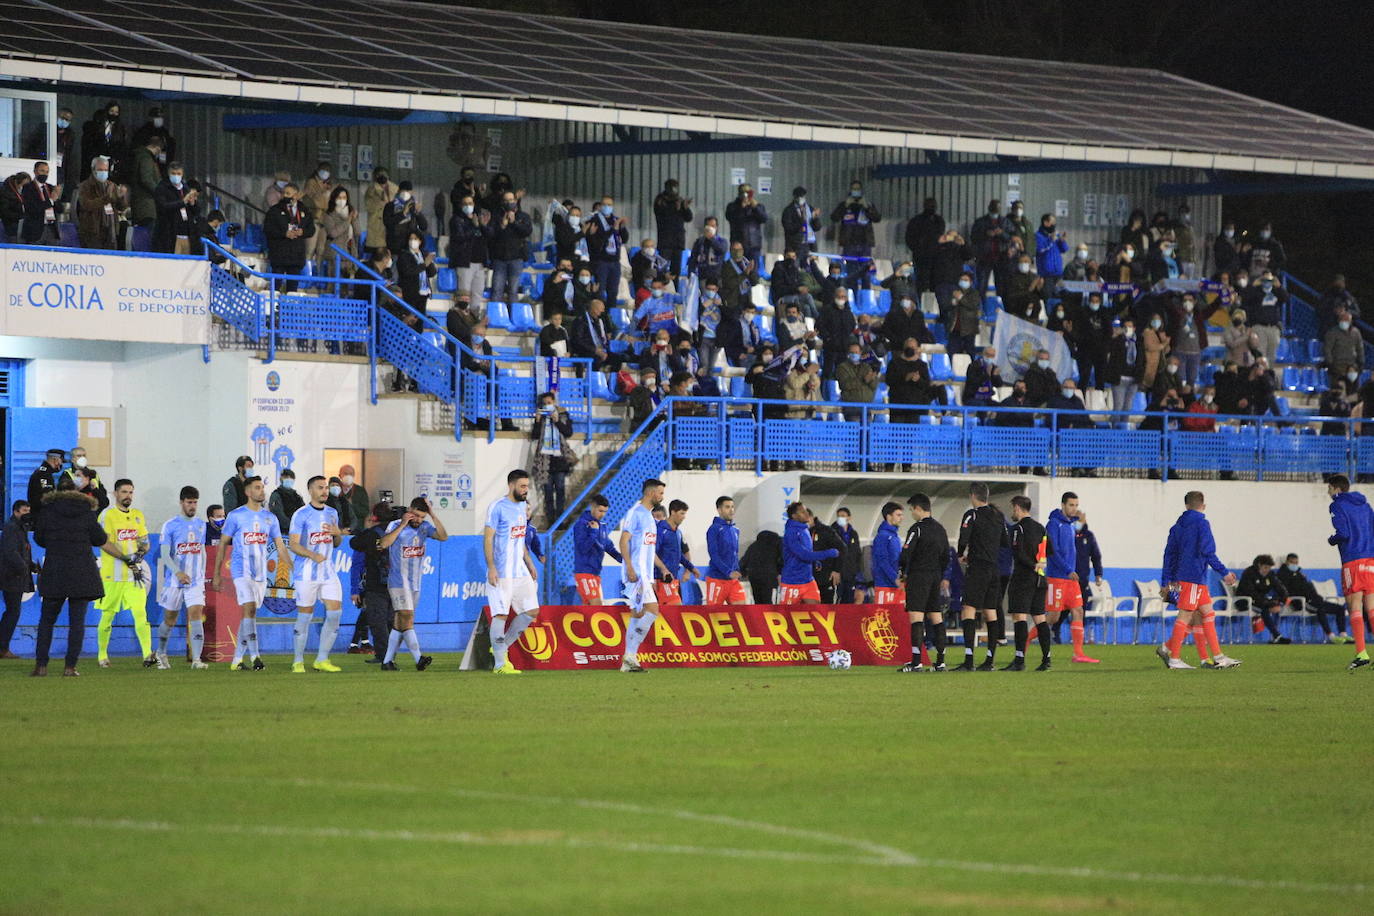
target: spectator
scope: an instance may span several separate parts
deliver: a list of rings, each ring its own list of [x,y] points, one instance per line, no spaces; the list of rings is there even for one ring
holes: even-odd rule
[[[157,216],[152,241],[153,251],[165,253],[191,254],[191,243],[199,216],[199,189],[187,186],[183,166],[178,161],[168,164],[167,177],[161,180],[155,189],[154,198]]]
[[[1259,618],[1254,621],[1253,628],[1256,634],[1267,628],[1271,636],[1270,644],[1289,644],[1291,640],[1281,635],[1277,625],[1277,614],[1287,602],[1289,593],[1273,572],[1275,564],[1272,556],[1263,554],[1255,557],[1254,562],[1243,573],[1235,589],[1238,609],[1247,610]]]
[[[1047,349],[1037,351],[1035,363],[1027,368],[1023,376],[1026,386],[1028,399],[1033,406],[1043,406],[1060,390],[1060,382],[1055,371],[1051,366],[1051,355]]]
[[[1338,421],[1351,417],[1353,408],[1358,401],[1358,382],[1360,373],[1352,367],[1336,367],[1334,371],[1339,376],[1319,397],[1318,416],[1338,419],[1323,422],[1320,429],[1320,435],[1346,436],[1350,430],[1349,424]]]
[[[1135,395],[1139,389],[1138,379],[1141,353],[1132,318],[1128,318],[1123,321],[1113,321],[1112,336],[1108,346],[1106,381],[1112,388],[1112,411],[1121,412],[1131,408]]]
[[[282,200],[284,190],[287,184],[291,182],[291,173],[286,170],[279,170],[274,173],[274,179],[264,188],[263,201],[263,210],[270,210]]]
[[[1236,238],[1236,231],[1234,223],[1228,221],[1224,225],[1222,231],[1213,242],[1213,265],[1215,271],[1235,276],[1242,268],[1242,251],[1239,243]]]
[[[841,249],[841,254],[847,261],[846,284],[851,290],[868,289],[870,285],[869,277],[875,240],[874,225],[882,220],[878,209],[865,199],[862,181],[855,180],[850,183],[848,197],[837,205],[830,215],[831,222],[837,223],[837,236]]]
[[[1016,259],[1016,273],[1008,278],[1004,284],[999,285],[999,291],[1005,289],[1003,296],[1004,306],[1007,312],[1029,321],[1039,321],[1045,296],[1043,279],[1031,273],[1032,264],[1029,255],[1021,254]]]
[[[156,191],[163,178],[162,169],[159,160],[162,150],[160,137],[155,136],[134,151],[129,167],[130,207],[132,224],[138,227],[151,227],[157,219]]]
[[[531,434],[535,447],[532,472],[534,482],[542,488],[546,526],[551,528],[564,513],[566,506],[566,478],[575,465],[576,458],[568,441],[573,436],[573,425],[568,411],[558,405],[556,395],[550,391],[540,395],[538,410]]]
[[[1182,413],[1186,411],[1186,405],[1176,388],[1168,388],[1155,397],[1148,406],[1148,410],[1152,414]],[[1140,424],[1139,429],[1146,430],[1163,431],[1165,420],[1161,417],[1152,415],[1145,418]],[[1152,479],[1159,479],[1159,474],[1158,470],[1151,469],[1148,476]]]
[[[154,107],[148,110],[148,120],[134,132],[131,142],[132,147],[136,149],[145,145],[149,139],[157,135],[162,141],[163,156],[159,161],[164,164],[176,160],[176,142],[166,122],[165,113],[161,107]]]
[[[1189,417],[1180,421],[1180,426],[1183,430],[1193,432],[1216,432],[1216,421],[1211,417],[1218,413],[1218,408],[1215,402],[1215,389],[1209,385],[1203,389],[1202,396],[1194,399],[1188,406]]]
[[[20,171],[5,179],[3,189],[0,193],[0,225],[3,225],[6,240],[10,244],[16,244],[20,241],[19,231],[20,223],[24,216],[24,188],[32,181],[30,174]]]
[[[1079,381],[1085,389],[1091,387],[1105,391],[1108,387],[1108,365],[1113,331],[1111,318],[1102,309],[1102,294],[1096,291],[1088,293],[1086,305],[1074,314],[1071,338],[1078,368]]]
[[[1308,612],[1315,614],[1328,642],[1336,644],[1350,643],[1354,640],[1346,634],[1345,607],[1338,601],[1329,601],[1321,597],[1301,566],[1298,554],[1292,552],[1286,556],[1284,565],[1276,570],[1278,582],[1292,599],[1301,598]],[[1333,615],[1337,623],[1333,631],[1330,619]]]
[[[1011,202],[1007,223],[1009,235],[1019,239],[1023,250],[1029,250],[1029,246],[1033,243],[1033,235],[1030,224],[1025,215],[1024,204],[1020,200]]]
[[[789,305],[793,304],[797,305],[803,318],[814,319],[820,316],[820,305],[807,286],[800,286],[795,293],[781,296],[777,304],[784,308]]]
[[[1156,287],[1170,279],[1178,279],[1182,274],[1175,252],[1175,242],[1171,235],[1166,234],[1159,238],[1152,246],[1146,258],[1146,271],[1148,281],[1151,287]]]
[[[1324,337],[1327,330],[1336,324],[1338,313],[1344,310],[1357,320],[1362,316],[1358,300],[1346,289],[1346,278],[1342,275],[1336,274],[1328,288],[1323,293],[1317,304],[1317,313],[1319,325],[1319,333]]]
[[[1254,415],[1262,415],[1272,412],[1274,408],[1274,395],[1279,386],[1267,360],[1260,358],[1250,368],[1247,385]]]
[[[696,274],[703,285],[709,280],[719,283],[723,266],[728,257],[728,247],[724,239],[718,236],[718,220],[714,217],[706,217],[701,236],[694,242],[688,265],[689,272]]]
[[[932,257],[931,278],[941,314],[948,325],[954,288],[958,288],[963,277],[969,277],[969,289],[975,288],[975,274],[966,269],[966,265],[973,262],[975,257],[973,248],[954,229],[949,229],[938,238]],[[981,295],[986,285],[974,290]]]
[[[799,186],[793,189],[791,203],[784,210],[780,219],[784,235],[785,248],[795,252],[800,261],[808,261],[815,248],[817,240],[816,234],[822,227],[821,213],[818,209],[808,204],[806,198],[807,192],[805,188]]]
[[[67,189],[67,195],[77,183],[77,176],[84,170],[78,169],[74,176],[71,167],[75,161],[75,131],[72,127],[74,113],[68,106],[58,108],[56,122],[56,142],[55,153],[57,168],[56,176],[57,184]]]
[[[402,299],[421,316],[426,313],[428,300],[433,291],[433,281],[437,274],[434,251],[424,251],[424,237],[419,231],[412,231],[395,261]]]
[[[112,174],[120,179],[129,168],[128,157],[129,153],[127,131],[121,118],[120,105],[115,101],[111,101],[94,112],[91,118],[83,124],[81,151],[83,165],[80,177],[84,180],[90,173],[89,163],[97,157],[104,157],[110,161]],[[33,512],[40,511],[35,505]]]
[[[460,173],[451,190],[449,196],[452,211],[456,213],[461,210],[463,197],[471,198],[475,204],[486,192],[485,186],[479,186],[476,181],[476,169],[471,165],[463,165],[460,169]]]
[[[374,171],[372,180],[364,193],[364,205],[367,211],[366,236],[363,250],[369,257],[382,247],[388,247],[386,243],[388,232],[385,220],[385,214],[390,204],[399,195],[399,186],[389,181],[387,172],[382,168]],[[460,284],[460,289],[470,288]],[[455,214],[459,211],[460,207],[455,207]]]
[[[1007,230],[1007,222],[1001,214],[1001,201],[994,199],[989,202],[986,213],[975,220],[971,228],[970,240],[977,257],[977,288],[981,291],[987,288],[989,275],[995,266],[1003,259],[1010,236]]]
[[[33,179],[22,186],[23,216],[21,239],[24,244],[35,245],[52,245],[61,243],[57,226],[57,217],[66,207],[61,201],[62,187],[49,184],[50,166],[46,161],[36,161],[34,165]]]
[[[565,358],[570,355],[570,335],[568,329],[563,326],[564,314],[560,311],[554,311],[548,315],[547,323],[541,330],[538,337],[538,352],[541,357],[554,357]]]
[[[336,256],[332,246],[336,246],[357,259],[360,253],[359,243],[358,212],[351,202],[351,195],[347,188],[339,184],[330,194],[323,208],[322,225],[316,235],[323,240],[318,248],[324,274],[332,274]],[[344,260],[341,266],[342,275],[353,275],[353,266]]]
[[[609,307],[608,303],[595,281],[589,266],[580,264],[577,268],[576,280],[573,292],[573,313],[583,313],[593,299],[599,299]]]
[[[822,376],[828,379],[836,377],[837,368],[847,350],[857,326],[857,321],[849,305],[847,289],[841,286],[834,291],[833,296],[821,310],[816,322],[816,331],[820,338],[822,349]]]
[[[228,479],[222,487],[222,497],[223,509],[226,514],[246,503],[245,487],[248,480],[259,476],[255,469],[253,459],[249,456],[245,455],[237,458],[235,462],[235,474]]]
[[[672,355],[672,343],[670,333],[667,329],[662,329],[652,334],[649,345],[640,353],[639,365],[641,369],[653,369],[660,380],[671,379],[672,370],[669,362]]]
[[[470,340],[473,328],[477,321],[477,316],[472,312],[468,298],[461,294],[454,302],[445,316],[445,326],[448,334],[470,348]]]
[[[659,253],[667,263],[666,269],[675,279],[681,271],[682,255],[686,247],[685,227],[693,222],[692,199],[682,197],[679,192],[679,182],[671,177],[664,184],[664,189],[653,201]]]
[[[1173,313],[1171,355],[1179,360],[1181,378],[1190,386],[1196,386],[1200,372],[1202,351],[1207,341],[1207,320],[1196,310],[1196,297],[1192,292],[1183,293],[1180,305]]]
[[[1282,319],[1288,303],[1288,294],[1276,283],[1273,272],[1266,270],[1261,273],[1259,285],[1251,285],[1242,297],[1242,303],[1249,318],[1250,324],[1259,341],[1259,351],[1270,363],[1274,361],[1281,336]]]
[[[415,197],[412,183],[408,180],[400,182],[396,196],[384,209],[383,219],[387,247],[394,252],[404,252],[407,248],[407,241],[412,233],[418,233],[423,240],[428,231],[428,222],[422,211],[420,200]]]
[[[1247,264],[1248,270],[1252,277],[1267,272],[1277,275],[1286,268],[1286,253],[1283,245],[1273,234],[1271,223],[1267,222],[1261,226],[1256,238],[1250,241]]]
[[[952,354],[961,353],[973,354],[976,350],[976,340],[979,329],[983,304],[978,292],[973,289],[973,275],[966,271],[960,277],[956,286],[949,294],[949,307],[944,310],[947,339],[946,350]]]
[[[716,333],[717,345],[724,351],[729,365],[743,368],[753,356],[758,353],[761,346],[761,334],[754,320],[756,311],[753,303],[748,303],[742,311],[727,310],[722,312],[722,317]]]
[[[1155,391],[1155,383],[1165,356],[1169,350],[1171,339],[1163,329],[1163,318],[1155,313],[1150,318],[1142,337],[1142,350],[1139,383],[1142,390]]]
[[[291,521],[296,511],[304,506],[304,499],[296,490],[296,478],[293,469],[287,468],[281,472],[278,487],[273,490],[268,501],[268,508],[277,519],[283,531],[290,531]]]
[[[905,243],[910,252],[915,271],[917,291],[936,291],[935,270],[936,251],[946,231],[945,219],[938,213],[937,201],[933,198],[926,198],[923,203],[923,209],[909,220],[905,232]]]
[[[893,303],[906,296],[914,300],[918,298],[915,289],[914,269],[911,262],[902,262],[895,267],[893,274],[882,280],[880,286],[890,292]]]
[[[748,257],[747,250],[743,244],[732,241],[730,249],[730,258],[723,266],[721,271],[720,290],[724,309],[736,313],[751,301],[751,290],[760,282],[755,260]]]
[[[820,385],[819,364],[797,360],[783,378],[784,398],[789,401],[820,401]],[[790,419],[810,419],[815,412],[810,408],[793,405],[788,407],[786,416]]]
[[[584,231],[584,212],[570,200],[563,203],[554,215],[554,234],[556,257],[570,261],[576,266],[590,263],[589,249]]]
[[[822,301],[830,302],[834,300],[836,291],[844,289],[848,297],[848,287],[845,286],[844,269],[843,263],[839,258],[828,258],[826,275],[822,278],[820,297]]]
[[[625,217],[617,217],[614,211],[614,199],[607,195],[602,197],[595,212],[585,226],[593,277],[608,305],[619,301],[621,251],[630,236]]]
[[[668,362],[669,369],[671,373],[670,378],[676,378],[684,374],[696,377],[700,364],[690,338],[682,335],[677,341]]]
[[[82,182],[77,190],[77,222],[79,243],[82,248],[97,250],[115,250],[118,246],[117,235],[120,213],[128,207],[128,189],[110,180],[110,161],[104,157],[97,157],[91,164],[90,175]],[[1,201],[8,192],[7,188],[0,192]]]
[[[1337,314],[1337,323],[1326,332],[1323,342],[1323,355],[1334,385],[1342,376],[1338,372],[1346,367],[1353,367],[1358,371],[1365,367],[1364,341],[1360,333],[1353,325],[1352,315],[1348,312],[1343,311]]]
[[[529,239],[534,229],[529,215],[519,209],[519,203],[513,191],[504,191],[500,199],[500,209],[489,214],[484,213],[482,221],[492,267],[491,300],[495,302],[514,303],[519,299],[519,280],[529,256]]]
[[[658,374],[654,369],[642,369],[639,375],[639,384],[628,393],[629,416],[627,432],[632,433],[640,427],[654,412],[662,399],[657,386]]]
[[[308,242],[308,259],[317,262],[324,261],[329,255],[327,236],[322,225],[324,217],[330,210],[332,193],[341,185],[334,179],[332,163],[324,161],[317,163],[317,168],[305,182],[301,190],[301,203],[314,219],[317,230]]]
[[[357,533],[363,531],[367,524],[368,516],[371,508],[367,491],[361,484],[357,482],[356,469],[350,464],[345,464],[339,467],[339,477],[342,489],[341,496],[348,501],[353,522],[350,532]]]
[[[524,189],[516,188],[509,174],[499,171],[492,179],[486,197],[479,202],[481,207],[489,212],[496,214],[502,209],[504,201],[504,195],[510,192],[518,203],[525,194]]]
[[[662,274],[672,275],[669,262],[659,252],[654,239],[647,238],[642,241],[640,249],[630,258],[631,278],[630,290],[632,298],[637,296],[640,290],[649,288],[652,279]]]
[[[732,251],[736,244],[741,246],[745,256],[756,267],[763,250],[763,227],[767,224],[768,216],[765,207],[756,200],[753,187],[746,182],[739,185],[736,199],[726,206],[725,217],[730,227],[730,240]]]
[[[1171,388],[1181,393],[1185,390],[1185,382],[1182,376],[1181,363],[1177,354],[1170,352],[1161,371],[1157,373],[1152,390],[1157,397],[1164,391]]]
[[[719,291],[719,283],[715,280],[708,279],[701,282],[701,291],[698,303],[697,330],[696,330],[700,364],[709,370],[714,368],[717,350],[717,337],[719,325],[722,318],[722,302]]]
[[[1218,372],[1214,378],[1214,388],[1217,404],[1221,413],[1229,415],[1239,415],[1252,413],[1247,378],[1239,372],[1236,362],[1228,360],[1224,363],[1222,371]]]
[[[194,228],[190,250],[193,255],[204,255],[214,264],[223,265],[228,261],[226,256],[210,246],[207,242],[219,243],[219,229],[228,221],[222,210],[211,210],[208,214],[198,219]]]
[[[1064,231],[1056,232],[1056,217],[1050,213],[1042,214],[1040,226],[1035,234],[1036,253],[1035,258],[1038,273],[1042,281],[1045,292],[1052,295],[1057,288],[1064,272],[1064,253],[1068,251],[1068,245]]]
[[[780,259],[773,265],[770,276],[770,301],[775,305],[787,301],[799,301],[798,296],[810,300],[809,294],[813,289],[819,291],[821,284],[821,279],[818,274],[814,275],[810,272],[816,270],[814,262],[802,262],[793,248],[787,248]]]
[[[46,676],[54,625],[65,603],[68,610],[68,637],[63,676],[77,676],[76,667],[84,640],[86,617],[89,602],[103,597],[104,589],[92,549],[106,543],[107,535],[97,519],[94,503],[87,497],[75,491],[71,481],[63,480],[56,491],[45,497],[45,503],[36,523],[35,542],[46,551],[37,589],[42,598],[33,676]]]
[[[857,316],[857,326],[853,332],[852,339],[860,344],[863,350],[865,358],[882,359],[886,357],[888,349],[878,330],[874,326],[872,316],[866,313]]]
[[[1103,279],[1108,282],[1130,284],[1137,286],[1143,285],[1145,281],[1144,265],[1136,259],[1136,249],[1130,244],[1119,249],[1111,264],[1107,266]],[[1116,295],[1113,308],[1119,314],[1132,305],[1133,297],[1130,293],[1121,293]],[[1138,319],[1137,323],[1143,325],[1146,320],[1143,310],[1132,311],[1133,318]]]
[[[351,531],[354,527],[353,509],[351,501],[343,494],[342,481],[339,476],[329,476],[328,481],[328,495],[326,499],[326,505],[335,510],[339,520],[338,526],[344,531]]]
[[[996,362],[996,349],[988,346],[973,356],[966,371],[960,402],[965,406],[993,406],[998,389],[1005,385]]]
[[[751,600],[757,604],[772,604],[777,589],[783,561],[782,538],[777,532],[764,528],[745,551],[740,560],[740,572],[750,582]]]
[[[860,345],[856,343],[850,343],[844,360],[839,363],[833,373],[838,386],[841,401],[851,403],[873,403],[879,378],[875,361],[864,358]],[[859,422],[862,418],[863,409],[856,407],[842,407],[844,419],[850,422]]]
[[[753,398],[768,401],[783,401],[782,376],[786,368],[779,363],[775,365],[776,353],[771,345],[764,344],[760,348],[757,355],[749,366],[745,378],[745,383],[750,387]],[[785,415],[785,408],[780,405],[765,405],[763,411],[764,419],[782,419]],[[770,470],[776,470],[775,463],[770,463]]]
[[[789,303],[785,308],[783,320],[777,322],[775,329],[779,347],[784,353],[795,346],[800,346],[809,351],[818,347],[816,332],[807,326],[806,320],[802,317],[800,307],[795,303]]]
[[[680,297],[668,293],[669,278],[667,274],[660,274],[654,278],[648,291],[641,290],[633,320],[635,328],[645,331],[648,338],[658,331],[665,331],[670,334],[676,334],[679,330],[677,314],[677,306],[680,302]]]
[[[4,612],[0,619],[0,659],[14,659],[19,657],[11,649],[12,636],[20,618],[24,596],[35,591],[34,577],[39,571],[39,566],[33,561],[27,529],[30,504],[21,499],[13,502],[11,515],[5,523],[3,533],[0,537],[0,590],[3,594]]]
[[[1008,408],[1018,408],[1016,412],[999,413],[994,418],[994,423],[999,426],[1014,427],[1029,427],[1033,425],[1034,417],[1033,413],[1021,411],[1037,406],[1032,401],[1028,393],[1026,382],[1022,379],[1018,379],[1013,384],[1012,393],[997,406]]]
[[[313,219],[304,210],[297,200],[298,190],[294,184],[288,183],[282,192],[282,199],[264,217],[264,233],[267,243],[269,264],[274,273],[296,276],[302,274],[307,258],[307,241],[314,229]],[[280,292],[293,292],[297,287],[297,280],[281,281]],[[406,250],[403,243],[397,250]]]
[[[570,316],[578,311],[575,305],[577,284],[571,260],[560,258],[547,278],[539,300],[546,318],[556,311]]]
[[[1138,208],[1130,213],[1128,220],[1119,237],[1119,247],[1124,248],[1129,246],[1138,257],[1143,261],[1151,246],[1151,235],[1146,225],[1146,217],[1144,211]]]
[[[1050,410],[1071,412],[1059,416],[1057,423],[1059,429],[1074,428],[1091,428],[1092,424],[1087,415],[1084,401],[1077,391],[1075,382],[1071,379],[1063,379],[1059,388],[1047,401],[1045,407]],[[1076,471],[1074,476],[1080,476]]]
[[[915,338],[907,338],[894,353],[889,363],[885,378],[888,389],[888,400],[891,405],[928,405],[937,400],[936,394],[931,384],[928,364],[922,359],[919,345]],[[915,423],[924,412],[915,410],[892,410],[892,422]],[[944,403],[941,396],[939,402]]]
[[[1172,227],[1175,243],[1175,254],[1180,267],[1181,275],[1185,278],[1193,278],[1197,276],[1196,265],[1196,245],[1192,222],[1191,208],[1186,203],[1180,206],[1177,219]]]
[[[924,344],[934,343],[934,339],[925,323],[924,316],[916,307],[915,300],[908,294],[899,300],[895,297],[892,305],[883,321],[882,331],[889,348],[895,351],[901,348],[902,343],[910,337]]]
[[[1259,337],[1246,325],[1247,315],[1243,309],[1236,308],[1231,315],[1231,326],[1223,330],[1222,339],[1227,351],[1227,358],[1238,366],[1246,368],[1253,364],[1255,355],[1259,350]]]

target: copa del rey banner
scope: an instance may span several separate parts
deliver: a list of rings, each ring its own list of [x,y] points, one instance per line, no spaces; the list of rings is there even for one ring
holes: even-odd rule
[[[826,665],[828,652],[842,648],[851,652],[853,665],[896,665],[910,659],[910,638],[904,610],[898,605],[817,605],[662,606],[653,631],[639,649],[639,660],[647,667]],[[612,606],[544,606],[536,623],[527,629],[510,651],[512,662],[521,669],[615,669],[621,665],[628,608]]]
[[[200,257],[102,252],[32,246],[0,246],[0,295],[5,306],[0,315],[0,334],[14,335],[204,345],[208,340],[210,293],[210,264]]]

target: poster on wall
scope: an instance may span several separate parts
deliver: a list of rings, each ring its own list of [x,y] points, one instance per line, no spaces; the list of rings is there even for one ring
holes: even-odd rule
[[[0,295],[5,306],[0,315],[0,335],[204,345],[208,340],[210,283],[210,265],[204,258],[166,255],[149,256],[109,253],[101,254],[29,246],[0,249]]]
[[[1098,211],[1098,196],[1093,193],[1086,193],[1082,195],[1082,215],[1081,224],[1085,227],[1092,227],[1098,225],[1099,216]]]
[[[746,172],[746,168],[740,167],[738,168],[731,168],[730,173],[731,177],[730,181],[733,188],[741,184],[747,181]]]
[[[374,146],[359,144],[357,148],[357,176],[359,181],[371,181],[374,164]]]
[[[263,479],[269,492],[278,485],[283,470],[294,467],[297,458],[301,453],[299,438],[302,408],[299,381],[294,366],[268,367],[255,367],[250,376],[250,400],[247,431],[250,448],[246,453],[253,458],[255,468]]]
[[[399,170],[410,170],[414,168],[414,150],[398,150],[396,152],[396,168]]]
[[[772,176],[759,176],[757,183],[757,191],[760,196],[767,195],[771,195],[772,181]]]
[[[320,139],[317,143],[317,162],[328,163],[333,163],[334,159],[334,146],[332,140]]]
[[[353,176],[353,164],[354,148],[352,144],[340,143],[338,147],[338,151],[335,162],[338,178],[342,180],[351,180]]]
[[[761,169],[773,169],[773,151],[759,151],[758,156],[758,167]]]
[[[1057,218],[1068,218],[1070,213],[1069,202],[1067,199],[1056,199],[1054,203],[1054,213]]]

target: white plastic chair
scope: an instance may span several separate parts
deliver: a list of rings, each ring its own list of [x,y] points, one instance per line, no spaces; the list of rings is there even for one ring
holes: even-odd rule
[[[1164,638],[1165,620],[1167,613],[1166,605],[1164,599],[1160,593],[1160,583],[1155,580],[1144,581],[1140,580],[1133,580],[1139,595],[1139,601],[1138,605],[1139,613],[1135,639],[1139,640],[1139,635],[1147,619],[1158,619],[1160,623],[1161,635],[1161,642]]]

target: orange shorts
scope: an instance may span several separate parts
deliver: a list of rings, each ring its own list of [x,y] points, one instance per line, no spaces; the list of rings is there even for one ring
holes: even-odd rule
[[[1080,584],[1076,581],[1069,579],[1047,578],[1047,595],[1045,609],[1046,613],[1066,611],[1083,606],[1083,602]]]
[[[1359,559],[1342,564],[1342,573],[1343,593],[1347,596],[1354,594],[1374,594],[1374,559]]]
[[[900,588],[875,587],[874,592],[874,601],[878,604],[900,604],[905,605],[905,590]]]
[[[734,579],[721,579],[707,578],[706,585],[705,604],[710,605],[735,604],[746,604],[746,600],[742,582]]]
[[[1177,606],[1180,611],[1212,611],[1212,597],[1207,586],[1195,583],[1181,582]]]
[[[659,582],[654,583],[655,594],[660,605],[682,605],[681,599],[680,584],[677,579],[667,583]]]
[[[820,603],[820,593],[816,583],[813,581],[798,585],[780,584],[780,597],[779,604],[784,605],[790,605],[802,603],[805,599]]]
[[[597,575],[585,574],[574,574],[575,582],[578,595],[584,604],[590,604],[594,602],[598,604],[602,603],[603,598],[601,577]]]

